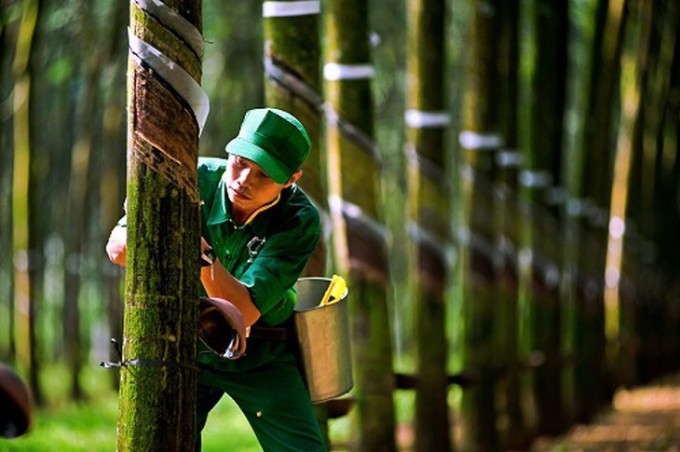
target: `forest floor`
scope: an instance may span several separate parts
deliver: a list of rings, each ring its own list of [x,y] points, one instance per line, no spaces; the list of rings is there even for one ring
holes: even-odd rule
[[[576,425],[563,435],[557,438],[540,438],[533,443],[532,452],[562,451],[624,452],[663,451],[680,451],[680,372],[661,379],[649,385],[627,389],[621,389],[615,394],[612,405],[601,413],[587,425]]]
[[[646,385],[616,391],[611,404],[605,408],[587,424],[576,424],[563,434],[555,437],[538,437],[526,448],[507,450],[502,452],[631,452],[680,451],[680,372],[666,376]],[[414,432],[409,422],[400,422],[397,430],[398,450],[402,452],[413,452]],[[331,449],[335,452],[343,452],[351,450],[342,440]]]

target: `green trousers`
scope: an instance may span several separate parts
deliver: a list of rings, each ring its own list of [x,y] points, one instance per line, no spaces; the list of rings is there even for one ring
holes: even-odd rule
[[[299,368],[295,352],[292,345],[284,342],[249,340],[246,356],[232,361],[226,360],[199,348],[199,376],[197,400],[197,428],[199,432],[203,429],[210,411],[226,393],[236,402],[249,422],[264,452],[303,451],[328,451],[324,440]],[[200,450],[200,435],[198,435],[196,451]]]

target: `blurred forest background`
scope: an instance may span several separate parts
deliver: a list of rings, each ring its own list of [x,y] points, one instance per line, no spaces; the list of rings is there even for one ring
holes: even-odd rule
[[[608,402],[617,386],[639,384],[678,367],[677,345],[680,328],[680,160],[677,147],[680,121],[680,8],[674,0],[468,0],[348,1],[343,7],[366,12],[366,23],[341,22],[336,15],[343,2],[322,2],[318,40],[326,64],[339,54],[330,52],[349,30],[364,40],[373,70],[366,103],[334,104],[337,93],[350,88],[327,78],[321,95],[331,107],[316,111],[329,131],[338,125],[322,112],[370,118],[369,127],[358,126],[373,140],[380,164],[373,174],[354,168],[377,186],[377,209],[370,213],[386,232],[387,283],[383,288],[387,319],[382,333],[388,341],[388,367],[376,370],[388,376],[390,391],[416,392],[412,424],[421,446],[441,419],[459,444],[485,450],[524,445],[540,434],[558,434],[574,422],[586,421]],[[122,337],[122,271],[109,262],[103,249],[110,231],[122,213],[126,167],[126,81],[130,2],[99,0],[0,0],[0,345],[0,358],[24,374],[38,406],[49,405],[44,372],[59,364],[69,376],[68,397],[77,401],[91,397],[82,373],[110,357],[110,338]],[[225,143],[236,134],[245,110],[271,103],[264,89],[275,77],[264,68],[266,41],[279,35],[265,29],[260,1],[203,0],[203,86],[210,99],[210,114],[200,139],[200,156],[222,156]],[[335,148],[332,138],[317,138],[313,149],[323,158]],[[438,416],[427,410],[441,404],[453,415]],[[351,268],[357,297],[367,293],[359,288],[356,268]],[[366,378],[358,377],[355,397],[360,400]],[[328,275],[346,268],[337,262],[323,271]],[[112,391],[117,387],[117,373],[110,371]],[[361,354],[370,346],[357,342]],[[329,164],[326,172],[342,171]]]

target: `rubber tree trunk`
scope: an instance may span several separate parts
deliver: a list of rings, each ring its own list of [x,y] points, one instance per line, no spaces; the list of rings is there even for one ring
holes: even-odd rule
[[[113,6],[111,31],[113,39],[106,52],[108,64],[112,67],[113,75],[104,89],[106,93],[102,113],[104,118],[102,134],[101,177],[99,182],[100,216],[100,223],[99,227],[101,231],[111,231],[114,226],[123,213],[123,208],[125,185],[119,176],[125,172],[126,156],[119,151],[125,147],[125,98],[116,94],[114,87],[121,86],[125,83],[125,65],[127,53],[127,43],[125,37],[129,6],[124,2],[116,2]],[[113,338],[121,338],[123,333],[123,309],[121,285],[125,272],[118,266],[111,263],[106,257],[102,255],[102,281],[105,299],[109,334]],[[112,383],[115,388],[119,387],[120,378],[118,372],[111,372]],[[116,359],[113,349],[108,359]]]
[[[498,235],[494,202],[493,185],[496,169],[495,156],[504,141],[500,134],[499,114],[497,107],[499,76],[497,66],[499,47],[500,1],[482,1],[474,0],[472,4],[465,91],[462,115],[462,130],[459,137],[463,178],[461,206],[463,210],[463,229],[461,233],[461,253],[464,327],[463,340],[463,369],[477,376],[472,385],[463,386],[461,413],[462,433],[460,444],[461,450],[495,450],[500,446],[497,429],[496,396],[498,377],[495,336],[495,321],[497,270],[498,253],[493,246]]]
[[[676,275],[669,259],[673,246],[668,246],[675,240],[664,240],[662,231],[666,228],[677,230],[677,209],[668,208],[673,198],[674,188],[666,187],[671,174],[670,155],[665,156],[662,124],[664,113],[674,96],[670,87],[673,59],[677,47],[678,5],[674,2],[663,1],[656,5],[652,12],[652,22],[659,25],[652,28],[653,36],[653,44],[648,57],[650,61],[649,69],[650,73],[644,88],[646,94],[644,100],[645,120],[642,145],[644,181],[643,189],[645,194],[644,203],[645,209],[638,221],[655,252],[652,259],[656,270],[655,274],[659,290],[659,298],[661,314],[656,332],[659,336],[658,354],[659,373],[671,372],[677,359],[673,350],[677,347],[673,333],[676,328],[677,315],[673,307],[676,296],[665,288],[667,281],[676,281]]]
[[[195,425],[195,397],[197,370],[195,366],[199,281],[199,198],[196,180],[199,132],[204,120],[206,102],[200,89],[202,46],[200,0],[178,0],[164,4],[130,1],[130,53],[128,71],[128,163],[127,189],[128,243],[123,344],[117,450],[162,450],[185,451],[194,449]],[[174,63],[154,56],[147,46],[151,46]]]
[[[496,196],[499,207],[496,211],[499,227],[496,245],[500,252],[498,272],[498,283],[497,336],[498,358],[505,371],[499,392],[499,415],[502,420],[500,424],[501,444],[505,449],[519,449],[527,447],[529,436],[522,407],[520,340],[519,292],[520,272],[518,254],[521,241],[520,206],[518,195],[518,176],[523,164],[523,156],[519,148],[519,60],[519,26],[520,6],[517,0],[501,1],[501,29],[499,64],[501,93],[500,116],[501,131],[504,138],[504,147],[498,154],[496,160],[498,170]]]
[[[93,154],[95,121],[99,92],[98,88],[104,53],[95,50],[97,44],[90,1],[80,2],[79,9],[83,18],[79,34],[84,46],[78,56],[79,74],[82,84],[82,89],[76,102],[75,123],[75,140],[72,145],[71,154],[71,164],[68,179],[68,194],[66,210],[63,321],[63,329],[65,356],[70,375],[70,396],[74,401],[84,397],[81,379],[81,371],[87,351],[83,341],[87,330],[80,315],[79,298],[84,272],[90,227],[90,218],[88,214],[94,189],[91,185],[96,160]]]
[[[15,358],[14,315],[13,283],[14,269],[12,254],[13,240],[12,192],[14,159],[13,118],[11,114],[2,114],[0,118],[0,161],[5,162],[0,168],[0,212],[5,212],[0,218],[0,248],[7,251],[6,258],[0,260],[0,360],[7,363],[14,363]],[[8,99],[13,89],[12,65],[14,58],[19,21],[16,19],[0,25],[0,48],[4,49],[0,59],[0,98]]]
[[[446,2],[439,0],[409,0],[407,16],[408,20],[406,112],[407,137],[406,150],[408,164],[409,232],[415,253],[412,265],[415,282],[413,298],[414,305],[416,353],[416,393],[414,422],[416,451],[451,451],[451,444],[447,397],[447,346],[445,296],[449,271],[450,256],[446,252],[452,248],[449,219],[450,206],[448,195],[450,189],[445,166],[445,147],[446,129],[449,123],[445,91],[446,69],[445,36]]]
[[[625,200],[626,215],[619,218],[625,219],[625,234],[622,238],[625,258],[621,263],[621,274],[626,269],[648,268],[636,283],[640,300],[636,300],[634,317],[629,314],[622,317],[628,320],[627,324],[622,323],[623,332],[634,330],[639,345],[636,372],[640,382],[644,382],[668,370],[668,361],[673,361],[672,344],[674,327],[669,326],[674,316],[674,311],[669,309],[661,284],[663,283],[663,272],[659,265],[658,257],[673,249],[670,243],[655,243],[655,220],[646,217],[657,202],[655,192],[659,187],[653,178],[659,176],[654,166],[664,164],[654,161],[661,144],[655,136],[657,109],[665,109],[654,99],[662,97],[670,71],[669,64],[671,50],[665,47],[670,44],[674,48],[677,44],[676,34],[672,33],[666,39],[662,38],[668,28],[663,24],[675,14],[672,9],[668,10],[666,3],[631,2],[631,7],[633,44],[632,52],[637,52],[637,56],[633,56],[624,51],[624,69],[635,58],[634,75],[635,85],[629,82],[627,93],[631,100],[639,103],[629,147],[629,155],[620,157],[623,163],[627,157],[629,170],[627,190],[622,196],[613,191],[612,209],[614,209],[614,197]],[[615,249],[610,238],[610,252]],[[669,28],[677,28],[677,20]],[[661,66],[667,66],[665,70],[659,70]]]
[[[326,181],[325,175],[324,152],[321,130],[323,108],[322,104],[320,62],[321,56],[319,23],[320,5],[311,3],[309,8],[292,12],[290,7],[295,5],[288,5],[284,2],[265,2],[263,10],[264,22],[264,33],[265,101],[268,106],[289,111],[301,120],[309,134],[312,144],[312,152],[302,167],[304,176],[298,183],[311,198],[323,217],[328,217]],[[326,276],[328,243],[322,238],[301,276]],[[330,445],[328,433],[328,402],[314,406],[326,441]]]
[[[627,336],[642,345],[643,339],[639,338],[638,323],[644,316],[650,294],[644,294],[644,272],[640,272],[640,259],[635,250],[635,237],[625,226],[628,218],[634,218],[639,205],[640,188],[633,175],[639,167],[634,158],[634,148],[636,143],[640,143],[640,135],[642,116],[641,92],[646,78],[646,67],[644,63],[649,47],[649,30],[645,22],[633,19],[642,11],[638,9],[639,2],[631,2],[631,11],[637,14],[628,16],[629,23],[626,27],[626,40],[621,59],[621,108],[615,155],[611,203],[610,235],[608,245],[608,267],[617,269],[622,276],[614,287],[614,293],[608,293],[608,304],[620,304],[620,308],[617,316],[619,335]],[[635,363],[644,351],[640,350]],[[626,286],[627,281],[631,283],[630,288]]]
[[[327,215],[327,196],[323,145],[321,131],[323,100],[321,92],[319,16],[320,12],[319,5],[312,5],[309,9],[291,13],[284,2],[265,2],[264,14],[264,37],[265,101],[268,106],[289,111],[301,120],[308,132],[312,142],[312,151],[303,166],[304,177],[298,183],[312,199],[323,215]],[[326,269],[326,252],[327,244],[322,239],[305,270],[304,275],[323,276]]]
[[[206,30],[211,24],[216,36],[215,44],[208,47],[213,50],[206,53],[205,67],[211,67],[211,75],[204,80],[205,90],[210,93],[211,109],[205,128],[206,133],[201,137],[201,148],[214,151],[224,157],[225,137],[237,135],[243,116],[234,112],[242,111],[246,106],[262,106],[264,102],[262,60],[262,16],[263,4],[259,1],[234,2],[230,1],[219,1],[206,4],[204,16]]]
[[[35,262],[36,254],[31,252],[31,245],[36,244],[30,226],[35,223],[35,210],[31,209],[31,191],[35,184],[34,172],[31,171],[32,147],[35,126],[31,123],[32,81],[34,75],[30,59],[34,48],[34,39],[41,12],[42,2],[38,0],[25,0],[23,5],[13,69],[15,80],[14,86],[13,125],[14,146],[12,200],[12,227],[13,237],[12,254],[15,265],[13,278],[15,315],[15,330],[18,360],[28,376],[28,383],[35,401],[38,405],[43,402],[43,393],[39,381],[39,364],[36,346],[36,326],[38,294],[34,292],[41,287],[34,271],[37,267]]]
[[[581,148],[582,162],[575,199],[568,211],[577,231],[578,241],[578,257],[575,261],[578,269],[576,281],[577,304],[575,312],[577,321],[569,324],[567,336],[572,339],[569,346],[579,358],[574,361],[573,379],[567,382],[574,389],[570,412],[578,420],[586,420],[597,412],[602,405],[607,402],[611,375],[606,356],[606,343],[604,317],[604,283],[608,210],[613,170],[611,165],[613,148],[611,141],[617,81],[620,73],[619,65],[625,10],[625,1],[617,0],[599,3],[596,15],[595,29],[588,84]]]
[[[665,312],[664,333],[664,371],[669,371],[678,367],[679,361],[674,352],[678,338],[679,314],[672,301],[677,298],[679,284],[676,277],[680,268],[680,247],[674,237],[674,233],[680,224],[680,212],[676,209],[669,209],[668,205],[678,205],[680,178],[680,166],[678,162],[677,123],[678,101],[671,93],[677,92],[680,63],[680,9],[676,2],[666,1],[660,12],[660,38],[658,62],[649,88],[656,87],[654,101],[650,106],[655,112],[652,123],[649,128],[650,141],[654,146],[650,150],[654,157],[653,198],[655,217],[652,239],[658,254],[657,261],[664,288],[662,297]]]
[[[600,304],[603,294],[603,285],[605,270],[607,229],[613,169],[612,164],[614,147],[612,141],[614,134],[614,120],[617,81],[620,74],[620,60],[625,20],[625,0],[605,1],[597,3],[589,68],[589,75],[586,79],[586,94],[580,149],[582,166],[579,171],[577,198],[588,208],[572,210],[575,214],[570,219],[569,227],[574,226],[579,232],[580,239],[576,248],[578,257],[574,262],[584,275],[588,267],[590,283],[597,290],[592,299],[582,301],[577,312],[583,314],[590,304]],[[568,398],[569,411],[575,419],[587,417],[587,412],[597,409],[585,407],[592,401],[594,407],[605,401],[599,396],[605,392],[604,381],[595,384],[601,387],[594,391],[581,383],[581,378],[571,379],[567,375],[579,376],[591,365],[580,359],[566,375],[565,383],[570,389],[572,396]],[[568,330],[565,335],[568,341],[567,347],[579,353],[585,351],[575,346],[580,342],[587,348],[593,348],[600,355],[606,356],[601,334],[598,339],[581,341],[583,324],[579,321],[562,323]],[[602,330],[604,326],[599,319],[593,328]],[[564,318],[571,318],[571,314],[567,309],[563,309]],[[583,275],[577,279],[583,286]],[[603,362],[607,367],[611,369],[611,363]],[[591,347],[599,342],[600,347]]]
[[[325,3],[324,20],[325,39],[324,56],[324,72],[327,106],[326,110],[329,202],[334,229],[333,234],[335,258],[341,273],[347,276],[350,290],[350,302],[356,405],[351,414],[355,451],[396,451],[393,393],[395,382],[392,366],[392,338],[387,306],[387,289],[389,281],[388,259],[385,227],[380,220],[378,211],[379,157],[374,141],[373,107],[370,80],[373,74],[368,39],[368,4],[359,0],[331,0]]]
[[[532,274],[529,295],[530,299],[532,350],[542,355],[542,364],[533,369],[532,378],[533,393],[538,433],[557,434],[566,425],[561,390],[561,354],[560,281],[562,269],[560,244],[553,239],[560,230],[558,208],[546,202],[550,187],[562,188],[562,150],[567,68],[568,12],[568,0],[551,1],[538,0],[534,2],[535,46],[534,70],[531,81],[531,94],[532,98],[530,144],[523,180],[532,210],[530,240],[533,258],[531,270]]]

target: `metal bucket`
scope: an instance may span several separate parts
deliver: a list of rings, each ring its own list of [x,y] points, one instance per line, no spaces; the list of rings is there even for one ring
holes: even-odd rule
[[[319,305],[330,282],[331,278],[315,277],[300,278],[296,284],[297,296],[295,311],[295,323],[307,384],[312,402],[319,403],[335,398],[350,391],[353,385],[350,340],[349,315],[346,290],[339,301],[319,307]]]

